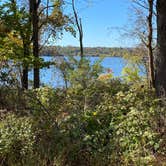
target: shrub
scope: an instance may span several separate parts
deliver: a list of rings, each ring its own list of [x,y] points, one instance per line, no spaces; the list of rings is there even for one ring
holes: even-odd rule
[[[35,137],[34,132],[32,126],[32,119],[27,117],[18,117],[14,115],[10,114],[4,119],[4,120],[0,122],[0,159],[1,165],[14,165],[12,164],[19,165],[23,165],[29,163],[33,154],[33,148],[35,140]]]
[[[158,161],[156,156],[165,155],[164,141],[165,141],[164,133],[165,129],[165,109],[159,100],[155,98],[154,92],[147,89],[146,86],[130,86],[117,79],[113,79],[106,82],[97,80],[95,81],[91,80],[86,88],[79,86],[71,87],[64,91],[63,89],[52,89],[47,87],[25,92],[26,100],[26,104],[30,111],[26,110],[27,114],[7,115],[0,123],[1,127],[0,134],[0,158],[2,164],[13,164],[12,162],[17,160],[16,165],[39,165],[43,166],[52,165],[66,166],[83,165],[91,166],[126,165],[155,165]]]

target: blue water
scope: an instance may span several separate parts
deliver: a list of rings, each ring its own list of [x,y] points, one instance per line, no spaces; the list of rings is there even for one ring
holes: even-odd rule
[[[59,70],[53,66],[49,67],[51,68],[44,68],[40,70],[40,78],[41,82],[50,86],[56,87],[59,86],[63,86],[64,84],[64,83],[63,79]],[[126,62],[123,58],[119,57],[106,57],[102,60],[101,64],[104,68],[108,68],[112,70],[115,77],[117,77],[121,76],[122,69],[123,69],[126,64]],[[99,57],[87,57],[87,59],[89,59],[91,64],[94,64],[95,62],[95,61],[99,60]],[[55,58],[54,58],[50,56],[43,56],[44,61],[55,61]],[[30,79],[32,79],[33,74],[31,70],[30,74]],[[60,56],[59,59],[61,58]],[[57,58],[56,61],[58,60]]]

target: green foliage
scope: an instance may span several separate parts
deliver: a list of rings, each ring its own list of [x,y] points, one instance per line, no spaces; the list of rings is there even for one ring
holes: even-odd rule
[[[123,57],[126,61],[126,65],[123,69],[122,71],[122,75],[124,80],[125,81],[132,84],[140,84],[140,82],[145,81],[145,76],[147,75],[146,71],[147,73],[146,64],[147,66],[146,57],[146,53],[144,49],[145,48],[140,47],[136,48],[132,50],[129,52],[125,52],[123,55]]]
[[[78,87],[82,87],[84,89],[89,85],[92,80],[96,80],[101,72],[103,71],[103,69],[101,65],[102,58],[98,60],[92,64],[90,64],[90,61],[86,58],[77,59],[72,57],[69,59],[73,60],[75,65],[73,66],[74,70],[70,70],[69,73],[69,81],[72,86]]]
[[[120,118],[114,122],[115,127],[116,131],[115,133],[116,143],[119,147],[119,149],[118,153],[123,154],[119,156],[125,165],[148,165],[155,160],[155,158],[152,154],[152,150],[153,151],[159,150],[155,148],[159,145],[159,133],[155,132],[155,126],[157,125],[157,121],[154,119],[160,115],[157,112],[159,108],[158,107],[158,103],[153,98],[153,93],[148,94],[150,93],[149,92],[145,90],[140,88],[141,89],[135,89],[128,92],[122,93],[124,92],[119,92],[116,97],[119,104],[117,104],[120,111],[119,113],[117,112],[119,116],[115,113],[115,117]]]
[[[127,67],[127,66],[123,68],[122,73],[124,80],[125,81],[128,83],[138,83],[142,80],[141,79],[139,72],[139,69],[137,68],[131,67]]]
[[[155,98],[154,92],[149,91],[146,87],[133,87],[121,82],[120,80],[111,80],[108,82],[98,81],[91,81],[85,89],[81,87],[70,87],[66,90],[58,89],[52,89],[47,87],[24,92],[24,101],[27,108],[22,108],[22,112],[18,111],[13,115],[8,116],[1,121],[1,139],[3,143],[1,157],[4,163],[11,161],[11,157],[18,160],[18,165],[24,162],[24,165],[28,165],[27,159],[31,158],[32,165],[40,164],[44,166],[50,164],[63,166],[68,165],[88,165],[92,166],[109,165],[155,165],[157,160],[153,153],[160,155],[165,154],[164,143],[164,138],[162,133],[164,130],[165,108],[160,107],[160,101]],[[163,125],[162,129],[158,122],[159,120]],[[21,145],[17,143],[23,141]],[[19,153],[20,158],[16,158]],[[7,147],[7,153],[4,147]]]
[[[28,163],[32,156],[31,155],[32,153],[35,140],[35,135],[33,130],[32,125],[33,122],[31,118],[27,117],[18,117],[14,115],[8,115],[4,120],[0,122],[0,160],[2,165],[14,165],[12,164],[18,165]]]
[[[156,99],[154,92],[149,90],[144,84],[140,85],[141,77],[137,78],[138,74],[137,70],[133,72],[129,70],[127,73],[130,79],[126,81],[120,79],[110,78],[105,81],[98,79],[103,70],[100,64],[100,60],[95,63],[91,66],[89,61],[85,58],[81,59],[76,59],[72,57],[62,63],[58,66],[61,71],[65,73],[69,86],[65,89],[45,87],[33,90],[23,91],[1,87],[0,91],[1,107],[12,111],[12,115],[3,114],[1,122],[1,134],[0,140],[2,144],[1,149],[0,159],[3,164],[10,164],[17,159],[16,165],[39,165],[44,166],[48,165],[71,166],[78,165],[83,166],[87,165],[91,166],[112,165],[155,165],[158,161],[157,156],[165,155],[166,151],[164,146],[165,138],[165,109],[161,104],[160,100]]]
[[[102,74],[104,70],[101,65],[102,58],[91,64],[87,57],[68,57],[59,63],[53,62],[44,63],[41,58],[35,58],[31,54],[31,28],[30,17],[24,7],[18,7],[17,2],[11,0],[1,4],[0,9],[0,82],[0,100],[0,165],[28,166],[35,165],[46,166],[50,165],[67,166],[103,166],[130,165],[134,166],[151,165],[155,166],[158,161],[158,157],[165,156],[166,152],[165,141],[166,111],[164,103],[160,100],[156,99],[154,92],[149,90],[146,86],[142,77],[139,76],[140,71],[139,66],[144,58],[137,56],[130,57],[126,53],[125,58],[131,63],[123,69],[123,79],[115,79],[111,73]],[[33,90],[20,90],[18,82],[15,80],[19,77],[11,71],[17,67],[32,66],[36,63],[40,68],[47,67],[51,64],[56,66],[62,73],[66,86],[65,88],[55,88],[45,87]],[[72,21],[68,16],[63,14],[63,1],[50,1],[55,7],[47,12],[48,18],[45,14],[45,10],[41,11],[40,15],[42,19],[39,21],[43,26],[41,32],[50,32],[51,37],[57,37],[58,32],[62,33],[64,29],[71,32],[75,36],[75,32]],[[90,53],[91,55],[108,54],[112,51],[110,48],[86,48],[85,54]],[[70,47],[65,52],[74,55],[79,53],[79,49]],[[25,48],[30,52],[24,56]],[[120,50],[115,48],[115,52]],[[120,49],[121,54],[124,49]],[[166,162],[165,158],[162,163]]]
[[[67,89],[70,86],[77,88],[81,88],[83,89],[87,88],[89,84],[95,80],[96,80],[103,70],[103,68],[101,65],[102,59],[104,58],[100,58],[93,63],[92,65],[90,61],[87,57],[79,58],[81,57],[72,57],[68,56],[67,58],[60,59],[60,62],[58,61],[54,63],[55,66],[60,72],[61,73],[65,83]]]
[[[5,1],[0,4],[0,62],[5,60],[9,62],[10,60],[10,70],[15,74],[17,71],[17,81],[21,83],[17,85],[17,86],[21,86],[19,85],[26,86],[23,84],[23,80],[26,80],[26,76],[28,72],[28,69],[36,67],[41,68],[50,66],[51,63],[44,62],[42,58],[32,56],[32,47],[33,43],[32,30],[33,29],[31,16],[29,12],[28,7],[25,7],[23,2],[19,2],[14,0],[8,0],[10,1]],[[63,8],[63,1],[55,0],[57,1],[49,1],[48,8],[43,6],[47,5],[42,1],[38,11],[39,19],[39,25],[38,27],[42,41],[39,45],[49,43],[50,39],[52,40],[59,38],[59,33],[61,37],[64,30],[68,31],[75,35],[75,31],[73,27],[73,23],[71,18],[64,13]],[[8,69],[8,65],[2,67],[6,69]],[[29,6],[29,1],[25,3]],[[7,71],[5,74],[7,75]],[[7,79],[9,78],[4,78]]]

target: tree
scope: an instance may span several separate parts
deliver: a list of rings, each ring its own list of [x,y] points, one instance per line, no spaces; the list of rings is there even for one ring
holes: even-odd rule
[[[157,0],[156,6],[157,10],[157,53],[155,57],[155,86],[157,95],[161,97],[166,97],[166,1],[164,0]]]
[[[74,14],[74,16],[76,24],[77,30],[78,28],[79,36],[80,50],[80,55],[82,59],[84,53],[83,46],[83,33],[82,24],[81,17],[79,20],[77,12],[75,8],[75,2],[76,1],[72,0],[72,6]]]
[[[58,32],[62,32],[64,30],[69,31],[74,34],[73,28],[70,25],[71,21],[69,17],[63,13],[62,9],[63,1],[61,0],[57,0],[51,1],[47,0],[45,5],[44,1],[38,0],[29,0],[30,10],[32,25],[33,33],[32,37],[33,45],[34,65],[34,88],[39,88],[40,84],[40,72],[39,70],[41,66],[40,60],[39,56],[41,48],[42,43],[43,45],[48,42],[51,37],[52,40],[58,36]],[[44,34],[46,34],[47,37],[45,38]],[[41,43],[40,39],[44,40]]]
[[[21,80],[23,89],[28,89],[28,71],[29,67],[33,65],[34,71],[34,88],[38,88],[40,83],[40,73],[39,71],[41,67],[48,66],[48,64],[43,63],[42,58],[39,57],[41,46],[47,43],[51,37],[52,42],[54,38],[58,37],[59,33],[61,35],[63,30],[69,31],[74,34],[75,32],[72,27],[72,21],[68,16],[64,14],[62,9],[63,1],[59,0],[50,1],[48,0],[47,1],[46,5],[44,0],[42,2],[41,0],[35,1],[31,0],[23,1],[14,0],[10,0],[1,4],[0,9],[0,19],[3,24],[1,24],[0,29],[2,31],[0,35],[3,35],[3,32],[7,33],[8,30],[14,32],[21,41],[20,48],[18,48],[22,50],[17,57],[17,61],[20,65],[21,71]],[[14,59],[12,58],[16,56],[10,56],[9,59]],[[32,45],[33,50],[30,49]],[[27,6],[24,6],[26,2]],[[10,46],[12,46],[11,43],[10,41]],[[31,56],[31,52],[32,54],[34,56]]]
[[[40,73],[38,60],[39,56],[39,17],[38,12],[39,6],[41,2],[41,0],[29,0],[30,12],[32,24],[33,29],[33,33],[32,37],[33,41],[33,50],[34,60],[35,58],[34,63],[34,88],[39,88],[40,84]]]
[[[154,22],[156,15],[154,8],[155,0],[131,0],[137,5],[135,8],[136,14],[137,16],[135,33],[139,38],[141,41],[145,46],[147,50],[148,62],[148,79],[149,85],[152,89],[153,88],[155,87],[154,70],[154,56],[153,54],[155,46],[154,34],[155,34],[154,30],[155,30]]]
[[[29,60],[30,54],[31,36],[31,29],[29,13],[26,11],[24,7],[19,7],[16,1],[17,0],[10,0],[10,1],[3,4],[2,5],[0,9],[0,18],[3,24],[3,26],[7,27],[8,31],[12,32],[12,31],[16,33],[14,34],[17,34],[19,39],[21,39],[21,43],[19,47],[21,46],[23,51],[18,55],[17,56],[17,60],[21,62],[22,68],[21,76],[22,88],[24,89],[28,89],[28,74]],[[9,57],[13,59],[15,57]],[[16,37],[15,39],[17,40]],[[11,42],[10,43],[11,45]],[[20,55],[21,54],[23,55]]]
[[[154,62],[153,49],[152,45],[153,39],[153,24],[152,26],[153,18],[153,6],[154,0],[148,0],[148,18],[147,16],[148,24],[148,41],[147,46],[148,50],[149,64],[149,85],[154,88],[155,86],[154,71]]]

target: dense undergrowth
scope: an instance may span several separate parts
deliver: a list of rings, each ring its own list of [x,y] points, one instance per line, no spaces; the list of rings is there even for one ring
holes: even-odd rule
[[[86,88],[79,87],[71,87],[66,90],[60,89],[54,89],[46,87],[35,90],[22,91],[17,89],[1,87],[0,92],[1,117],[0,126],[0,165],[9,166],[82,166],[115,166],[120,165],[125,166],[136,166],[165,165],[166,143],[166,125],[165,121],[166,117],[166,111],[163,103],[155,97],[154,92],[149,90],[146,86],[138,85],[129,85],[117,79],[113,79],[108,81],[92,80]]]

